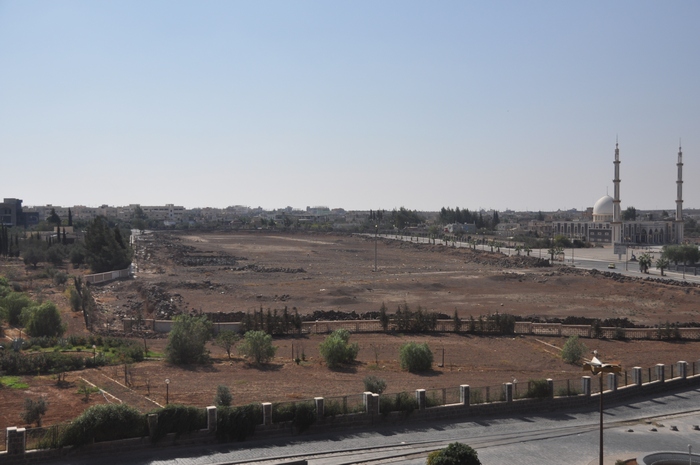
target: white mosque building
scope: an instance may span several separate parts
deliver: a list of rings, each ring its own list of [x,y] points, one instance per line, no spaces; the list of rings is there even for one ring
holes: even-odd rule
[[[563,235],[571,239],[578,239],[592,243],[611,244],[658,245],[665,244],[678,244],[683,242],[682,191],[682,150],[679,146],[677,166],[678,171],[676,209],[675,218],[656,221],[623,221],[621,216],[620,199],[620,172],[619,148],[616,142],[614,165],[615,169],[614,188],[614,198],[607,195],[599,199],[594,205],[592,215],[592,221],[556,221],[552,223],[552,235]]]

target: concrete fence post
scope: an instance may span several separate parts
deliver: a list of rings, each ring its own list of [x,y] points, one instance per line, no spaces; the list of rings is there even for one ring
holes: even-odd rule
[[[633,367],[632,371],[633,379],[633,384],[638,387],[642,387],[642,368],[640,367]]]
[[[217,406],[209,406],[206,408],[207,422],[207,430],[212,433],[217,431]]]
[[[323,419],[325,415],[324,408],[324,398],[322,397],[316,397],[314,398],[316,410],[318,420],[322,420]]]
[[[380,412],[380,394],[373,393],[372,396],[372,406],[374,414],[379,414]]]
[[[157,430],[158,422],[158,415],[156,414],[148,414],[147,419],[147,424],[148,428],[149,436],[152,440],[154,438]]]
[[[369,391],[367,391],[363,393],[363,397],[365,409],[365,413],[372,414],[377,410],[373,407],[373,393]]]
[[[263,417],[263,424],[266,425],[271,425],[272,423],[272,403],[266,402],[267,403],[262,403]]]
[[[418,403],[419,410],[424,410],[426,407],[426,393],[425,389],[418,389],[415,391],[416,399]]]
[[[8,427],[6,430],[6,452],[8,456],[13,455],[21,455],[25,454],[26,450],[26,428]]]
[[[607,386],[609,391],[616,391],[618,387],[617,378],[616,374],[614,373],[608,373],[607,376]]]
[[[553,379],[549,378],[545,381],[547,381],[549,398],[552,399],[553,399],[554,395],[554,383]]]
[[[505,402],[510,403],[512,403],[513,399],[513,383],[508,382],[503,384]]]
[[[470,386],[468,385],[460,385],[460,401],[463,405],[468,407],[470,404]]]
[[[582,377],[582,387],[583,395],[587,397],[591,397],[591,377],[589,376],[586,376]]]
[[[677,361],[678,371],[678,377],[684,380],[687,379],[687,369],[688,363],[685,361],[679,361],[678,363]]]
[[[656,373],[657,379],[662,383],[666,382],[665,381],[665,365],[663,364],[657,364],[656,367]]]

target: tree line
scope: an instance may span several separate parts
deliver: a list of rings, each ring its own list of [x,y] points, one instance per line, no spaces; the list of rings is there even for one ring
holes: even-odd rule
[[[480,229],[484,228],[488,229],[492,229],[500,223],[498,212],[494,211],[491,217],[484,217],[483,212],[470,212],[469,209],[461,209],[457,206],[454,210],[449,207],[442,207],[439,214],[439,223],[444,224],[460,223],[463,224],[475,224],[476,228]]]

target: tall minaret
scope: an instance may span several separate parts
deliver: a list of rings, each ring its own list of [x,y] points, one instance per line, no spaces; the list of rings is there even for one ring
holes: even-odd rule
[[[612,240],[613,244],[622,242],[621,225],[620,192],[620,175],[619,171],[620,167],[619,152],[618,144],[616,140],[615,156],[614,165],[615,177],[613,181],[614,183],[613,215],[612,228]]]
[[[679,146],[677,166],[678,173],[677,186],[676,215],[675,219],[676,227],[676,242],[679,244],[683,242],[684,238],[684,223],[682,215],[682,206],[683,202],[682,197],[682,183],[683,185],[682,176],[683,165],[682,158],[682,150],[680,144]]]

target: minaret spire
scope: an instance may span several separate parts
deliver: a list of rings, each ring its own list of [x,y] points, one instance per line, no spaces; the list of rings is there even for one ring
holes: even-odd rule
[[[678,174],[677,185],[676,215],[675,217],[676,229],[676,242],[679,244],[683,242],[684,238],[684,223],[682,213],[682,206],[683,202],[682,197],[682,183],[683,185],[682,176],[683,165],[682,156],[682,148],[680,144],[680,138],[679,141],[679,147],[677,165]]]
[[[613,210],[612,233],[612,242],[615,244],[622,242],[621,226],[620,196],[620,172],[619,147],[616,136],[615,156],[614,163],[614,189]]]

